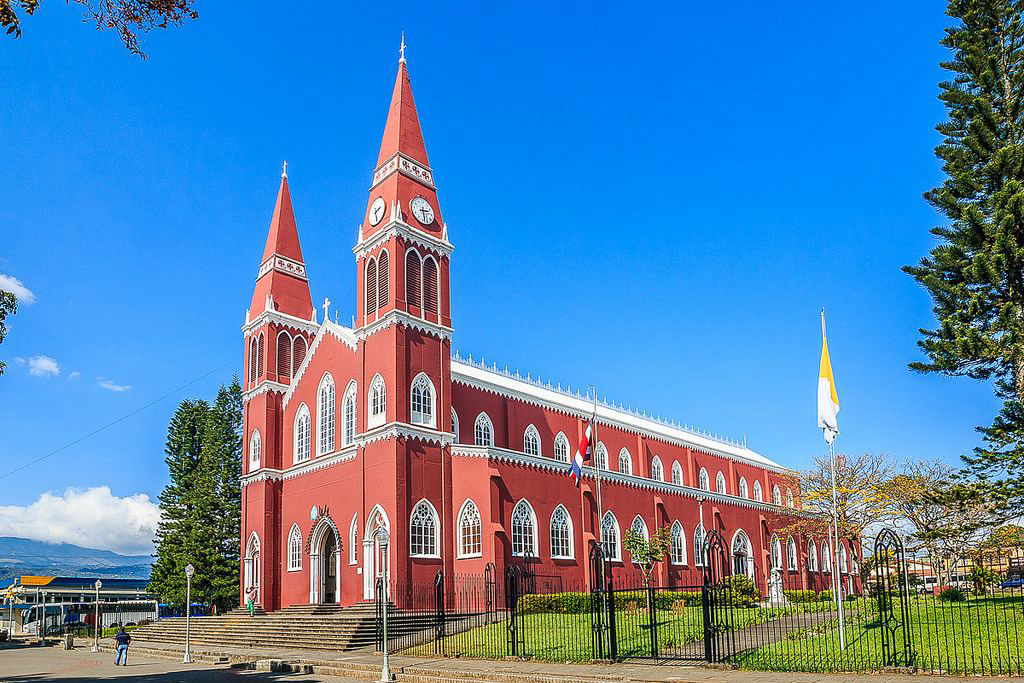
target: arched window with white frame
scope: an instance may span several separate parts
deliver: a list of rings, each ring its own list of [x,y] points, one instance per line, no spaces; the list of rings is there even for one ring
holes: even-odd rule
[[[380,252],[377,268],[377,310],[381,310],[388,306],[389,302],[389,277],[390,273],[388,251],[385,249]]]
[[[307,352],[307,343],[304,337],[297,335],[293,338],[292,359],[292,376],[294,377],[303,363]]]
[[[754,499],[758,502],[764,502],[763,495],[762,486],[759,480],[755,480],[753,486],[753,495]]]
[[[619,453],[618,458],[618,472],[625,474],[632,475],[632,461],[630,452],[626,448],[622,448]]]
[[[481,557],[482,553],[482,530],[479,510],[472,500],[467,499],[463,504],[458,517],[458,558],[465,558]]]
[[[636,515],[630,526],[630,530],[632,533],[641,535],[645,540],[649,540],[649,532],[646,523],[640,515]],[[631,559],[634,564],[640,564],[635,557]]]
[[[474,444],[478,446],[493,446],[493,426],[490,419],[487,414],[482,412],[477,417],[474,423]]]
[[[821,567],[823,573],[832,573],[832,557],[830,545],[828,541],[823,541],[821,548]]]
[[[610,510],[605,513],[602,523],[601,529],[603,549],[607,558],[616,561],[621,561],[621,554],[620,529],[615,515]]]
[[[410,555],[417,557],[439,557],[439,546],[438,539],[439,523],[436,510],[428,500],[424,499],[416,503],[410,516]]]
[[[839,558],[839,569],[840,573],[844,574],[848,573],[848,559],[847,552],[845,544],[841,543],[838,546],[839,550],[838,554]]]
[[[595,464],[598,469],[603,470],[608,470],[608,454],[607,449],[602,442],[599,441],[595,449]]]
[[[406,300],[408,305],[418,308],[422,307],[421,290],[421,259],[419,254],[415,249],[411,248],[406,251],[405,279],[406,289]]]
[[[784,561],[781,541],[777,536],[773,536],[771,540],[771,552],[772,568],[775,569],[782,570],[784,566],[783,563]]]
[[[816,572],[819,567],[817,546],[815,542],[812,538],[808,544],[808,553],[807,558],[808,570]]]
[[[541,456],[541,449],[540,436],[536,427],[531,423],[524,432],[524,439],[523,452],[528,455],[537,456]]]
[[[358,513],[353,515],[350,525],[349,534],[349,565],[355,565],[358,561],[357,553],[358,541]]]
[[[705,530],[702,524],[698,524],[695,528],[694,533],[694,564],[697,566],[704,566],[705,546]]]
[[[650,478],[656,481],[664,481],[664,474],[662,462],[659,456],[655,455],[651,461]]]
[[[786,494],[786,506],[790,508],[794,508],[795,506],[794,495],[791,489],[787,489]]]
[[[752,546],[746,533],[742,529],[738,529],[734,535],[732,543],[732,569],[733,575],[742,575],[753,578],[753,557]]]
[[[411,409],[411,423],[419,425],[433,427],[435,414],[434,403],[435,392],[433,383],[427,375],[422,372],[413,380],[410,393]]]
[[[342,431],[342,446],[348,446],[353,444],[356,433],[357,399],[357,386],[355,381],[351,381],[346,390],[343,400]]]
[[[301,533],[297,524],[293,524],[288,537],[287,567],[287,571],[299,571],[302,567],[302,540]]]
[[[368,415],[367,428],[373,428],[382,425],[386,419],[386,386],[383,378],[380,374],[376,374],[371,382],[368,394]]]
[[[331,373],[325,373],[321,380],[318,392],[318,446],[317,451],[318,455],[328,454],[334,451],[335,441],[335,385]]]
[[[747,482],[745,478],[741,476],[739,480],[738,488],[739,492],[739,496],[743,498],[749,498],[749,491]]]
[[[292,338],[288,332],[283,330],[278,333],[276,340],[276,370],[279,382],[289,382],[292,370],[291,360]]]
[[[672,467],[672,483],[680,486],[684,484],[683,473],[682,467],[678,461],[674,461]]]
[[[774,484],[772,491],[772,502],[774,505],[781,506],[782,504],[782,497],[780,487]]]
[[[794,538],[789,537],[787,541],[787,568],[791,571],[796,571],[798,568],[798,549],[797,544]]]
[[[261,453],[262,449],[261,444],[261,436],[259,430],[257,429],[252,432],[250,439],[250,470],[254,470],[259,468],[261,464]]]
[[[459,420],[457,414],[453,406],[451,409],[451,430],[454,436],[453,437],[454,443],[461,443],[459,433]]]
[[[727,494],[727,486],[726,479],[722,471],[719,471],[716,476],[716,492],[720,494]]]
[[[687,563],[686,550],[686,536],[682,525],[677,519],[671,527],[670,538],[670,560],[673,565],[684,565]]]
[[[549,530],[551,558],[556,559],[573,559],[574,553],[572,523],[570,515],[564,505],[560,504],[553,511],[550,522]]]
[[[569,451],[570,447],[568,439],[563,432],[559,432],[556,436],[554,443],[554,459],[559,462],[568,463],[570,459]]]
[[[301,403],[297,411],[294,424],[294,462],[297,463],[306,461],[310,459],[311,433],[310,414],[308,408],[305,403]]]
[[[511,518],[511,530],[513,555],[523,557],[537,557],[537,525],[536,516],[533,507],[523,498],[518,502],[513,510]]]
[[[436,262],[433,256],[428,254],[423,260],[422,265],[423,295],[423,312],[438,313],[438,301],[440,288],[439,275],[439,270]]]
[[[706,491],[710,491],[710,479],[708,473],[706,469],[702,467],[699,472],[698,480],[700,489]]]

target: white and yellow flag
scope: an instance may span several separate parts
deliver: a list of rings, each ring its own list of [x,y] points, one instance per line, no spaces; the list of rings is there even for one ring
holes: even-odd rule
[[[829,356],[825,331],[824,308],[821,315],[822,325],[822,348],[818,381],[817,398],[818,426],[823,429],[824,437],[827,443],[832,444],[839,431],[837,417],[840,407]]]

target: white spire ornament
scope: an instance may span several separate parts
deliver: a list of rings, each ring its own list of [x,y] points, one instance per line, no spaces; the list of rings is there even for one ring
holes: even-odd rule
[[[404,41],[404,31],[403,29],[401,36],[400,52],[400,56],[399,63],[404,65],[406,62],[405,53],[406,45]]]
[[[286,160],[282,162],[284,163],[283,164],[281,176],[282,179],[286,179],[288,178],[287,171],[287,166],[288,162]]]

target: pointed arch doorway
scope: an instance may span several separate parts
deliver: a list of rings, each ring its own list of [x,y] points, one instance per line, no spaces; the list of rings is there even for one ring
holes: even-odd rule
[[[337,604],[341,593],[340,580],[340,538],[336,527],[330,517],[324,515],[314,527],[310,537],[310,604]]]
[[[390,524],[386,514],[380,505],[375,505],[366,522],[363,542],[363,569],[364,589],[363,594],[364,600],[374,600],[376,579],[382,577],[387,558],[376,541],[378,529],[385,528],[390,535]]]

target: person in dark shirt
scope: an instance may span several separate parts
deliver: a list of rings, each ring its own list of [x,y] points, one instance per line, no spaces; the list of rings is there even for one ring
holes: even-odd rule
[[[115,636],[116,649],[116,653],[115,665],[127,665],[127,655],[128,647],[131,641],[131,636],[125,630],[123,626],[119,626],[119,630]]]

